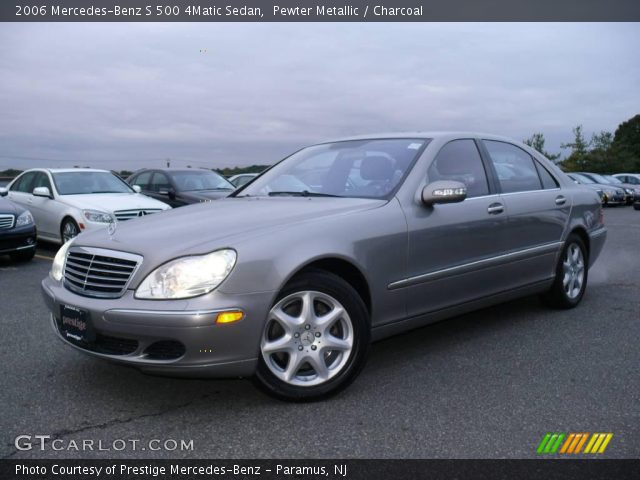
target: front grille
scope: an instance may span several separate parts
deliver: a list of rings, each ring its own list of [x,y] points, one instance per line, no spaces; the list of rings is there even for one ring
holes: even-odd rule
[[[184,355],[186,350],[184,345],[180,342],[176,341],[166,341],[159,341],[154,343],[145,349],[145,353],[149,359],[160,360],[170,360],[179,358]]]
[[[105,298],[116,298],[123,295],[128,285],[130,280],[140,264],[142,257],[133,254],[96,248],[80,247],[71,247],[67,255],[64,273],[64,286],[70,290],[85,296]]]
[[[162,211],[161,209],[131,209],[129,210],[119,210],[114,212],[117,220],[120,221],[124,221],[139,217],[141,217],[152,214]]]
[[[4,230],[13,228],[14,227],[15,217],[14,215],[2,214],[0,214],[0,230]]]

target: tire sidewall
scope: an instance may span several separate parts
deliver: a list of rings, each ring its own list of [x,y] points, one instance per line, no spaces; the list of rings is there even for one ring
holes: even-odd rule
[[[317,291],[331,296],[340,302],[349,314],[354,332],[354,341],[349,360],[338,374],[323,384],[311,386],[299,386],[291,385],[277,378],[270,370],[262,356],[262,350],[258,352],[258,364],[255,377],[258,386],[268,394],[283,400],[294,401],[313,401],[328,397],[340,391],[352,382],[364,366],[370,345],[370,328],[369,315],[361,298],[352,286],[341,278],[328,272],[320,271],[308,271],[293,278],[277,296],[274,305],[287,296],[305,290]],[[268,323],[265,318],[262,335]]]

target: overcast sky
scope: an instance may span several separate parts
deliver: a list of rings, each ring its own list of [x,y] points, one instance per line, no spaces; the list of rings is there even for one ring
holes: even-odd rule
[[[420,130],[477,130],[507,135],[520,140],[539,130],[545,134],[549,151],[559,151],[560,143],[571,139],[571,128],[581,122],[587,132],[614,130],[619,123],[640,112],[640,24],[437,24],[421,23],[399,24],[222,24],[151,24],[10,24],[0,24],[0,168],[75,165],[125,169],[163,165],[171,157],[172,165],[217,167],[271,163],[303,145],[335,137],[372,132]]]

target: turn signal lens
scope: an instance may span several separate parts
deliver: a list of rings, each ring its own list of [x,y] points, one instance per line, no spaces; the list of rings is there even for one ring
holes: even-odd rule
[[[242,320],[244,317],[244,313],[240,311],[230,311],[226,312],[222,312],[218,314],[216,319],[216,323],[220,324],[224,324],[236,322]]]

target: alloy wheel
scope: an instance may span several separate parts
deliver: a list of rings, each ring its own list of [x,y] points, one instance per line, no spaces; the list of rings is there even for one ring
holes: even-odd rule
[[[321,384],[336,376],[346,365],[353,348],[354,332],[351,319],[347,311],[338,300],[327,294],[316,291],[300,291],[287,296],[278,302],[270,311],[261,343],[261,353],[268,368],[276,377],[291,385],[302,386],[312,386]]]
[[[562,280],[564,291],[568,298],[573,300],[579,296],[583,285],[585,274],[585,269],[584,256],[579,245],[575,243],[571,243],[567,249],[563,261],[563,280]]]

